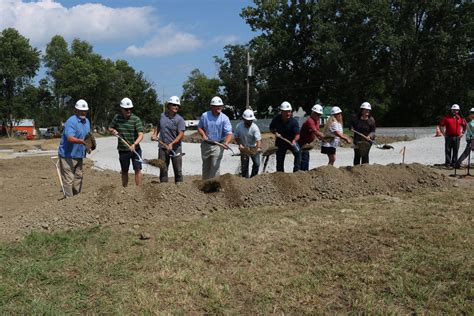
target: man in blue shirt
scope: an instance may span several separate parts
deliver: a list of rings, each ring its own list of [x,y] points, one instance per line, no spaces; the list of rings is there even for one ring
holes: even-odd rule
[[[290,102],[284,101],[279,107],[281,114],[275,117],[270,124],[270,131],[277,136],[275,144],[278,148],[277,154],[277,171],[284,172],[284,162],[287,150],[290,150],[294,156],[294,162],[293,173],[299,170],[301,162],[301,151],[297,143],[300,137],[300,130],[298,121],[292,117],[292,108]]]
[[[86,155],[86,144],[84,140],[90,132],[90,123],[86,116],[87,112],[89,109],[87,102],[81,99],[75,103],[75,114],[70,117],[64,124],[64,129],[58,151],[60,170],[63,186],[64,193],[65,197],[71,197],[80,193],[82,188],[83,174],[83,159]]]
[[[201,143],[202,169],[202,176],[203,180],[213,178],[219,174],[220,161],[222,160],[224,148],[227,148],[232,139],[232,127],[229,118],[222,112],[224,104],[221,98],[216,96],[210,101],[211,110],[202,114],[198,126],[198,131],[203,139]],[[224,142],[220,146],[216,144],[221,142]]]

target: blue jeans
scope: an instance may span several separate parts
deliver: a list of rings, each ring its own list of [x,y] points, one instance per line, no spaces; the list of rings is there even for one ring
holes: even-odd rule
[[[301,154],[301,159],[300,170],[304,171],[308,171],[309,170],[309,166],[310,156],[309,151],[303,151]]]
[[[277,166],[276,165],[277,172],[284,172],[284,162],[287,150],[289,150],[293,153],[294,157],[294,163],[293,172],[295,172],[300,170],[301,158],[301,150],[295,150],[295,148],[289,146],[283,145],[279,147],[278,146],[278,150],[276,154]]]
[[[254,155],[249,157],[250,156],[241,154],[241,171],[242,177],[249,178],[249,173],[248,175],[250,159],[252,160],[252,170],[250,176],[251,177],[253,177],[258,174],[259,168],[260,168],[261,158],[261,154],[259,151],[258,153]]]

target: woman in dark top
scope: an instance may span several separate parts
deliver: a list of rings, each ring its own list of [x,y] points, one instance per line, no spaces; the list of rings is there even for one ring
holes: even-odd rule
[[[360,110],[357,116],[353,117],[350,124],[350,128],[366,136],[372,140],[375,139],[375,134],[376,126],[374,118],[370,115],[371,107],[370,103],[365,102],[360,106]],[[354,142],[354,165],[369,163],[369,153],[371,145],[371,142],[369,142],[361,136],[355,133],[353,138]]]

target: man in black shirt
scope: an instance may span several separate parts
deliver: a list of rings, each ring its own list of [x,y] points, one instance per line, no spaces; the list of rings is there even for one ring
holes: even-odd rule
[[[281,114],[275,117],[270,124],[270,131],[277,136],[274,146],[278,147],[277,156],[277,171],[284,172],[284,161],[287,150],[290,150],[294,156],[294,163],[293,172],[299,171],[301,159],[301,151],[297,143],[300,136],[300,130],[298,121],[292,117],[292,108],[290,102],[284,101],[279,107]]]

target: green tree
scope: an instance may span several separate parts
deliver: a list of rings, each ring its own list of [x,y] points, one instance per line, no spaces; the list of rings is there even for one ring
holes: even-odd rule
[[[4,125],[9,127],[8,136],[12,137],[12,128],[16,121],[25,117],[27,113],[27,106],[22,102],[16,102],[18,97],[26,86],[36,74],[40,64],[39,51],[31,46],[28,39],[24,37],[16,30],[11,27],[2,31],[0,35],[0,119]]]
[[[354,112],[363,100],[374,102],[378,121],[388,125],[418,125],[435,123],[437,115],[442,114],[451,103],[472,104],[473,62],[474,4],[470,1],[446,1],[412,2],[399,0],[387,1],[338,0],[334,1],[274,1],[254,0],[254,5],[243,9],[241,15],[253,30],[260,33],[249,44],[255,52],[255,62],[262,77],[259,92],[259,101],[277,104],[285,98],[297,106],[302,104],[306,110],[318,99],[327,104],[342,106],[345,111]]]
[[[219,91],[220,83],[218,79],[213,78],[209,78],[198,69],[194,69],[191,73],[187,80],[183,85],[183,94],[181,99],[183,115],[187,119],[197,119],[201,114],[209,109],[209,103],[213,96],[219,95]]]
[[[137,114],[142,114],[141,118],[146,122],[154,122],[159,114],[157,96],[152,83],[145,80],[143,72],[136,72],[126,61],[120,60],[114,62],[109,59],[105,59],[100,55],[93,52],[93,47],[88,42],[74,39],[69,50],[64,45],[65,41],[59,36],[55,36],[48,45],[44,63],[48,68],[48,74],[54,95],[63,106],[69,106],[77,100],[82,98],[88,102],[90,108],[89,115],[91,122],[94,127],[106,128],[114,114],[118,112],[120,100],[125,97],[132,98]],[[69,104],[64,104],[63,100],[69,99]]]

